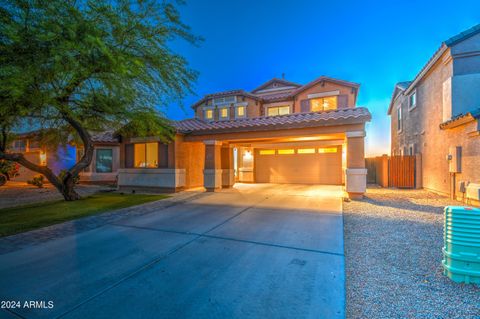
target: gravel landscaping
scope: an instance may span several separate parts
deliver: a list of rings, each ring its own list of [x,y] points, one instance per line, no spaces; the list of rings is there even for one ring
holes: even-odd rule
[[[459,203],[423,190],[397,190],[372,187],[368,189],[366,198],[360,201],[344,202],[344,213],[347,301],[347,318],[480,318],[480,287],[474,285],[456,284],[443,275],[441,264],[443,240],[443,207],[447,205],[459,205]]]

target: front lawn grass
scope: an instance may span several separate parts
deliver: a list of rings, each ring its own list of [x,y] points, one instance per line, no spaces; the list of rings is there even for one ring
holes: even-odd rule
[[[18,233],[59,223],[78,218],[102,213],[113,210],[132,206],[163,199],[169,197],[166,195],[142,194],[101,193],[86,197],[76,201],[54,201],[39,203],[18,207],[0,209],[0,237],[11,235]]]

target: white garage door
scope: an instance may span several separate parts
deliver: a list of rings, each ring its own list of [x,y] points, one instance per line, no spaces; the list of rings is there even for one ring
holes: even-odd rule
[[[286,148],[270,149],[256,149],[254,158],[255,182],[261,183],[325,184],[338,185],[342,184],[342,157],[341,146],[329,146],[325,147]]]

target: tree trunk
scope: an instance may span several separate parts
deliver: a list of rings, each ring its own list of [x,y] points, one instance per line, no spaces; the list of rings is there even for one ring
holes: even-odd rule
[[[74,183],[66,182],[65,181],[62,183],[62,187],[60,191],[66,201],[73,201],[77,200],[81,198],[79,194],[75,191],[74,187]]]

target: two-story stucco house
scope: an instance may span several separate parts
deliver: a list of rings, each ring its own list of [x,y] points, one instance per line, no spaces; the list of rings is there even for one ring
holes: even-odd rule
[[[173,123],[177,131],[174,142],[163,145],[158,137],[142,138],[126,138],[122,140],[121,157],[118,182],[120,189],[134,189],[149,188],[172,191],[202,186],[211,191],[231,186],[236,182],[261,183],[296,183],[346,185],[346,190],[350,197],[359,197],[365,192],[366,178],[364,151],[365,123],[372,117],[366,108],[356,107],[358,84],[323,76],[307,84],[302,85],[281,79],[272,79],[251,91],[235,90],[206,95],[192,106],[196,117]]]
[[[444,42],[412,81],[396,83],[388,111],[391,118],[391,155],[408,155],[421,154],[422,162],[422,183],[424,188],[461,199],[465,196],[464,190],[468,183],[473,187],[475,183],[480,183],[480,126],[479,122],[480,112],[480,24]]]

